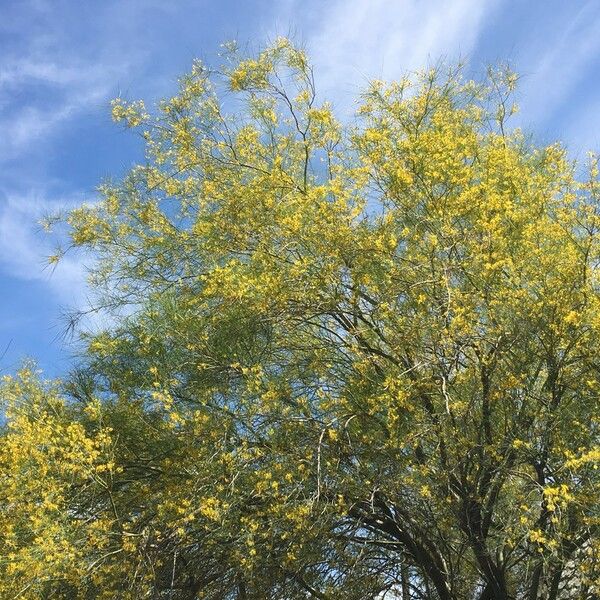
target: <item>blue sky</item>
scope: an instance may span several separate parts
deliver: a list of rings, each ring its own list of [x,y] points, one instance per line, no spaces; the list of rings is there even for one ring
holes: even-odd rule
[[[44,213],[95,199],[95,188],[104,177],[121,175],[141,156],[138,141],[111,123],[108,108],[112,97],[143,98],[149,103],[174,91],[177,77],[185,72],[196,57],[215,64],[221,42],[233,39],[258,45],[284,34],[305,45],[315,62],[317,84],[323,97],[328,97],[343,114],[351,113],[353,100],[369,78],[390,79],[439,59],[467,58],[472,70],[479,73],[489,63],[507,60],[522,77],[518,98],[521,107],[520,124],[542,142],[563,139],[574,157],[582,157],[587,149],[600,150],[600,1],[558,0],[163,0],[0,0],[0,357],[0,372],[12,372],[24,356],[34,357],[49,376],[63,373],[73,359],[74,347],[63,335],[65,310],[86,307],[85,258],[69,255],[53,272],[45,266],[45,257],[53,253],[53,240],[42,232],[37,222]]]

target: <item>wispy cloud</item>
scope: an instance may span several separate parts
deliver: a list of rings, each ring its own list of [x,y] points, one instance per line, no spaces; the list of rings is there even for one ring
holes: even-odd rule
[[[334,98],[339,106],[346,108],[371,78],[394,79],[409,71],[424,67],[442,57],[453,59],[468,55],[476,43],[484,23],[501,1],[462,0],[421,2],[417,0],[336,0],[320,15],[316,29],[306,40],[309,51],[315,60],[320,86],[326,96]]]
[[[573,13],[572,18],[561,26],[559,35],[549,44],[545,45],[545,51],[540,53],[533,43],[523,54],[533,56],[533,60],[524,60],[522,68],[526,71],[521,90],[524,117],[540,127],[552,121],[552,127],[564,125],[558,113],[567,104],[572,105],[578,101],[573,92],[585,78],[592,66],[597,65],[600,48],[600,5],[596,2],[587,2],[581,9]],[[571,131],[572,135],[586,131]]]
[[[130,37],[123,42],[117,36],[101,35],[111,29],[112,12],[105,7],[99,8],[94,25],[98,32],[82,45],[78,45],[78,33],[63,22],[59,11],[45,0],[6,8],[9,19],[0,26],[0,32],[16,42],[4,47],[0,59],[0,164],[9,165],[0,176],[0,277],[9,288],[8,278],[43,282],[48,291],[49,301],[70,308],[81,309],[87,307],[89,291],[86,282],[86,271],[83,258],[74,254],[68,255],[53,269],[47,264],[47,257],[54,253],[56,240],[42,231],[39,221],[45,214],[81,203],[83,194],[60,195],[55,189],[72,189],[67,173],[52,175],[45,170],[45,164],[56,152],[58,139],[90,114],[107,110],[107,104],[119,81],[128,79],[144,53],[131,48],[129,52],[123,52],[122,43],[133,43]],[[28,35],[21,35],[17,28],[28,27]]]
[[[68,306],[82,308],[87,302],[86,270],[81,256],[66,255],[54,269],[48,263],[48,257],[54,253],[56,240],[42,230],[40,223],[42,218],[62,208],[69,208],[81,203],[81,198],[49,200],[34,193],[24,196],[10,196],[0,200],[0,274],[25,280],[41,281],[47,284],[49,290],[58,301]]]
[[[106,99],[106,93],[100,89],[90,89],[79,92],[75,99],[52,106],[23,106],[0,119],[0,131],[4,140],[0,148],[0,161],[14,159],[34,149],[39,152],[42,148],[38,144],[46,145],[49,141],[50,136],[59,130],[59,126],[77,115],[88,107],[90,102],[99,102]]]
[[[31,57],[19,57],[0,66],[0,93],[33,80],[49,84],[64,85],[78,83],[82,80],[88,81],[97,77],[92,69],[61,64],[56,62],[42,61],[35,60]]]
[[[60,126],[93,107],[106,104],[116,80],[126,72],[127,64],[105,64],[42,62],[31,56],[7,61],[0,67],[0,105],[3,109],[0,124],[2,139],[0,146],[0,161],[17,158],[40,144],[49,141],[49,137],[57,132]],[[13,99],[25,97],[16,103]]]

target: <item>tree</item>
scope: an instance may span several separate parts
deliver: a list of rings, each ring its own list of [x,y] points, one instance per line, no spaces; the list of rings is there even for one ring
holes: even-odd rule
[[[282,39],[250,60],[232,50],[219,73],[196,63],[176,94],[150,115],[141,102],[114,101],[113,117],[142,132],[148,161],[100,189],[104,200],[69,213],[70,244],[93,252],[92,282],[113,319],[104,332],[81,334],[86,347],[81,363],[62,384],[41,384],[29,370],[4,385],[10,407],[1,450],[2,595],[21,598],[404,599],[546,599],[598,597],[600,582],[598,523],[598,401],[600,389],[599,188],[597,158],[591,157],[586,178],[560,145],[539,147],[507,123],[516,76],[505,70],[491,70],[481,82],[466,81],[460,68],[430,70],[390,84],[374,81],[363,95],[353,125],[339,124],[330,105],[318,102],[312,70],[304,53]]]

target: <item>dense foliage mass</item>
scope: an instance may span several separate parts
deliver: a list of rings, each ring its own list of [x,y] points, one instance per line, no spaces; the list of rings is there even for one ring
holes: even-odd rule
[[[340,125],[328,104],[317,102],[312,71],[303,52],[282,39],[250,60],[231,52],[227,65],[216,73],[197,63],[174,95],[149,115],[142,103],[114,102],[113,117],[141,131],[148,157],[121,181],[102,186],[102,202],[77,209],[68,216],[71,242],[96,256],[90,279],[112,317],[105,331],[83,334],[86,351],[78,368],[63,382],[44,383],[30,366],[2,386],[6,417],[0,440],[0,597],[7,598],[318,600],[411,599],[597,599],[600,585],[598,400],[600,392],[600,205],[597,160],[592,156],[585,178],[559,145],[539,148],[507,124],[516,77],[494,70],[481,82],[465,81],[460,69],[428,71],[392,84],[374,82],[362,96],[353,125]]]

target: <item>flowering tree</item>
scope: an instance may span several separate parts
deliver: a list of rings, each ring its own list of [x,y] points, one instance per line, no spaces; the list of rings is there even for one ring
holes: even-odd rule
[[[3,384],[8,411],[0,449],[0,590],[4,597],[36,598],[321,599],[522,599],[597,598],[600,584],[598,525],[598,401],[600,389],[599,196],[597,160],[592,156],[585,178],[559,145],[540,148],[507,125],[516,78],[509,72],[492,70],[483,82],[464,81],[460,69],[428,71],[389,85],[375,81],[363,95],[353,126],[339,124],[330,105],[318,102],[311,68],[304,53],[282,39],[250,60],[231,52],[227,66],[216,73],[196,63],[176,94],[149,114],[142,103],[115,100],[113,117],[142,132],[148,159],[119,182],[103,185],[101,204],[79,208],[68,215],[72,244],[95,253],[92,283],[114,317],[108,330],[82,336],[88,350],[80,365],[63,384],[42,384],[29,370]]]

